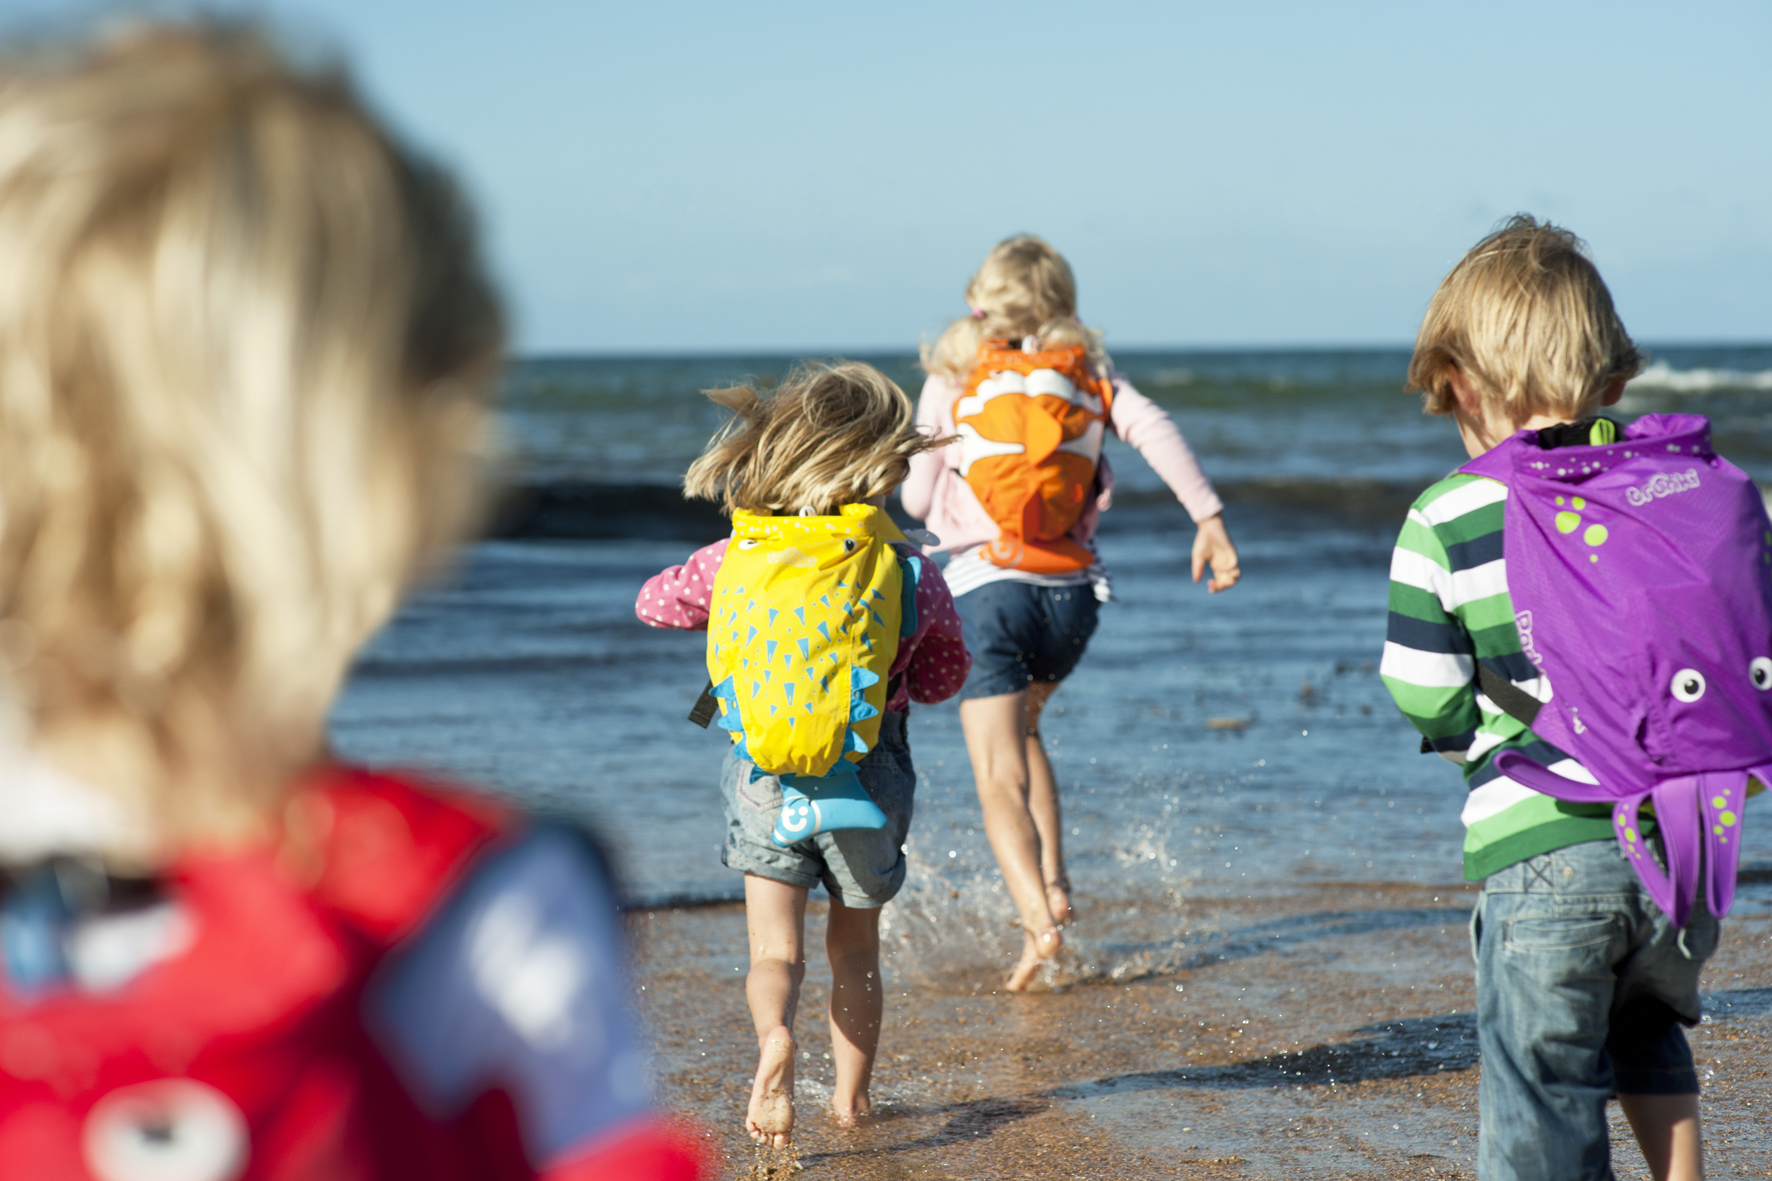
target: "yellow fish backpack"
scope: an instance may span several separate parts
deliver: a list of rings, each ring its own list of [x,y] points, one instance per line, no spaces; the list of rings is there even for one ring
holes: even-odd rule
[[[708,672],[720,710],[719,725],[730,732],[738,757],[753,764],[753,776],[780,776],[784,805],[772,839],[784,847],[824,830],[885,827],[886,818],[861,785],[854,766],[877,742],[888,691],[888,677],[902,639],[916,629],[914,590],[921,559],[900,560],[888,543],[906,539],[882,510],[850,503],[836,516],[763,516],[734,511],[732,539],[714,581],[709,607]]]
[[[1006,340],[982,342],[974,368],[953,410],[960,441],[960,472],[1001,532],[984,552],[995,565],[1047,575],[1086,569],[1094,560],[1089,551],[1066,536],[1080,517],[1093,488],[1113,392],[1111,380],[1096,375],[1081,345],[1028,352]]]

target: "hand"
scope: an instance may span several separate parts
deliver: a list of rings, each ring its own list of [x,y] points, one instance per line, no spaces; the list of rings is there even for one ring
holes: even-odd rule
[[[1211,567],[1212,577],[1207,584],[1210,592],[1215,593],[1235,586],[1240,578],[1238,556],[1220,513],[1198,523],[1192,550],[1192,580],[1196,583],[1200,582],[1207,566]]]

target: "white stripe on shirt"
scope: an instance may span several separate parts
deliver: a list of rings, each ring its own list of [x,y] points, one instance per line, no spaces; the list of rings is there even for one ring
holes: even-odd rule
[[[1450,593],[1451,583],[1451,574],[1445,567],[1428,556],[1413,550],[1399,546],[1393,550],[1390,571],[1391,580],[1435,595],[1443,604]]]
[[[1499,814],[1514,805],[1542,794],[1504,775],[1484,783],[1470,791],[1461,815],[1462,822],[1467,827]],[[1547,769],[1566,778],[1588,784],[1596,784],[1598,780],[1581,764],[1572,758],[1563,758]]]
[[[1499,558],[1487,563],[1452,573],[1449,578],[1447,591],[1441,595],[1442,604],[1448,613],[1480,600],[1507,592],[1505,558]]]
[[[1470,655],[1428,652],[1407,647],[1392,641],[1386,641],[1380,666],[1380,674],[1414,686],[1433,688],[1461,688],[1469,685],[1475,673],[1475,664]]]
[[[1445,524],[1472,511],[1506,500],[1508,490],[1506,485],[1490,479],[1480,479],[1448,491],[1419,510],[1422,520],[1431,527]]]

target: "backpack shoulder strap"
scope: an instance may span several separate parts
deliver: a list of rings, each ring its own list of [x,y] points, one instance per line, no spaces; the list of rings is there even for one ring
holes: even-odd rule
[[[1516,686],[1506,678],[1479,662],[1476,679],[1479,687],[1490,699],[1506,713],[1530,728],[1536,718],[1542,703]]]

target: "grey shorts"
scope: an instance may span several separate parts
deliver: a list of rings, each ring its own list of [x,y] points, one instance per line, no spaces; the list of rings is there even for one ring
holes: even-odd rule
[[[878,908],[897,894],[906,878],[904,844],[912,818],[916,780],[908,744],[906,711],[884,713],[877,745],[857,765],[858,777],[869,795],[887,816],[886,828],[874,830],[847,829],[821,833],[783,849],[771,838],[782,804],[781,784],[775,776],[752,777],[753,766],[728,753],[722,769],[721,792],[728,828],[721,861],[730,868],[775,881],[809,888],[822,881],[830,895],[850,908]]]

